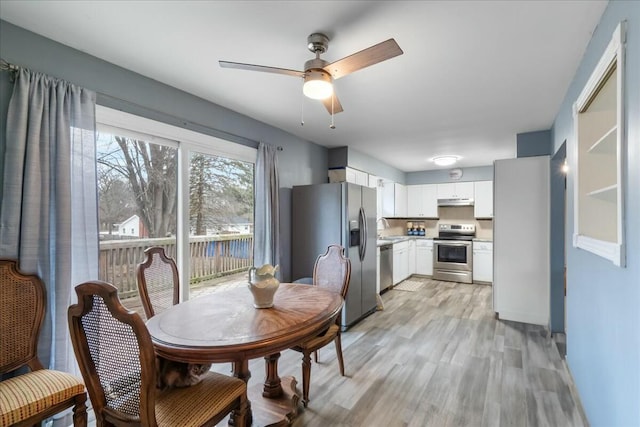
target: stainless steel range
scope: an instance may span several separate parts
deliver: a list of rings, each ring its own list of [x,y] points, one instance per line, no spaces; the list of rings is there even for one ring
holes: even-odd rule
[[[434,263],[433,278],[437,280],[452,281],[466,283],[472,283],[472,241],[475,236],[475,224],[440,224],[438,237],[434,241]]]

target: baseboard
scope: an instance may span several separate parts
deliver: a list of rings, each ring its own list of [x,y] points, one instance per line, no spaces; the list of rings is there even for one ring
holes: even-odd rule
[[[546,327],[548,326],[548,316],[544,316],[532,313],[516,312],[510,311],[498,310],[500,320],[506,320],[518,322],[538,325]]]
[[[582,419],[584,427],[591,427],[587,417],[583,407],[579,393],[577,389],[576,383],[573,376],[567,360],[566,355],[562,360],[562,361],[570,380],[569,385],[570,392],[576,404],[580,416]]]

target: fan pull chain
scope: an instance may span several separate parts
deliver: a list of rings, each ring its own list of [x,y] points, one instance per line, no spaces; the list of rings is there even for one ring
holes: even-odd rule
[[[304,94],[301,99],[302,99],[301,106],[301,120],[300,125],[303,126],[304,126]]]
[[[335,98],[333,93],[332,92],[331,99],[331,119],[331,123],[329,127],[332,129],[335,129],[334,118],[334,100]]]

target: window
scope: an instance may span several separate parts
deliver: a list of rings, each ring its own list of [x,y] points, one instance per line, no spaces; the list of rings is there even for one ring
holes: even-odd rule
[[[255,149],[106,108],[96,107],[98,135],[97,141],[100,238],[100,279],[118,286],[120,298],[137,297],[136,265],[144,259],[144,249],[150,246],[163,246],[168,255],[176,259],[180,278],[182,299],[187,299],[222,276],[243,272],[252,265],[253,243],[253,197]]]
[[[253,239],[253,232],[243,232],[241,225],[247,223],[253,223],[253,199],[254,165],[250,163],[194,151],[190,155],[189,176],[189,225],[191,265],[191,275],[190,290],[195,291],[205,281],[215,276],[216,272],[229,275],[245,271],[252,265]]]
[[[574,246],[591,252],[608,259],[618,266],[624,266],[625,261],[623,212],[624,208],[623,174],[625,138],[623,101],[624,85],[624,22],[617,27],[611,41],[574,105],[575,145],[576,171],[574,201]]]

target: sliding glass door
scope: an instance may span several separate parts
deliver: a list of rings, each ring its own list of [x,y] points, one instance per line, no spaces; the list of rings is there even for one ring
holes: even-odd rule
[[[100,237],[100,279],[118,286],[120,299],[129,301],[128,307],[140,312],[135,271],[136,267],[144,258],[144,250],[151,246],[162,246],[168,255],[176,260],[181,284],[181,299],[193,298],[211,291],[212,287],[239,284],[252,264],[253,245],[254,175],[255,149],[106,109],[98,110],[97,158]]]
[[[191,296],[194,297],[208,290],[207,282],[225,283],[224,278],[246,271],[252,264],[253,242],[253,194],[254,164],[194,151],[190,153],[189,174],[189,208],[190,264],[191,275],[190,286]]]

